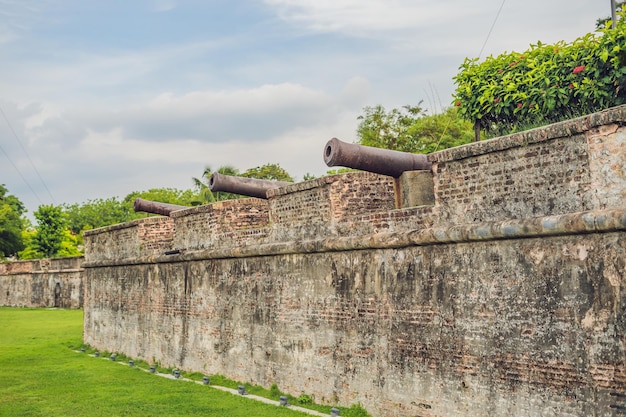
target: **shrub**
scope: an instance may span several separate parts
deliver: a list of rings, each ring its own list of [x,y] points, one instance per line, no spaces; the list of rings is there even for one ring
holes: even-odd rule
[[[626,103],[626,11],[620,11],[616,28],[612,29],[609,22],[595,34],[588,34],[569,44],[562,41],[552,45],[538,43],[523,53],[514,52],[501,55],[495,58],[490,56],[480,64],[477,59],[467,59],[460,67],[460,72],[454,79],[457,86],[454,96],[454,103],[464,118],[480,124],[481,129],[503,133],[519,130],[522,126],[555,122]]]

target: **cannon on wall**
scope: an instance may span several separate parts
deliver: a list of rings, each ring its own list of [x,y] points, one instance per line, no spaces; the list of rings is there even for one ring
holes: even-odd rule
[[[334,137],[326,143],[324,150],[324,160],[328,167],[341,166],[356,169],[393,177],[398,179],[405,171],[431,170],[431,164],[426,155],[409,153],[383,149],[354,144],[346,143]]]
[[[266,193],[270,189],[278,188],[292,184],[291,182],[257,179],[226,175],[214,172],[209,181],[209,189],[214,192],[221,191],[252,197],[267,199]]]
[[[170,216],[171,212],[183,209],[187,209],[189,207],[147,200],[140,198],[136,198],[134,202],[133,207],[135,212],[144,212],[153,214],[157,214],[166,216]]]
[[[432,165],[426,155],[409,153],[371,147],[344,142],[334,137],[326,143],[323,154],[325,163],[330,167],[335,166],[342,166],[387,176],[394,177],[395,208],[404,208],[435,204],[434,185],[432,171]]]

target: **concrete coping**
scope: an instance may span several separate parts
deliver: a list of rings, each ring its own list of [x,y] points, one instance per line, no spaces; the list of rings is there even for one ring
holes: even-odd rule
[[[282,242],[226,248],[187,251],[183,250],[173,255],[161,255],[145,256],[126,259],[93,261],[83,264],[83,268],[107,267],[117,265],[128,265],[177,262],[210,259],[238,258],[306,253],[316,253],[374,249],[389,249],[416,246],[423,246],[469,242],[501,240],[594,233],[603,233],[626,230],[626,208],[597,210],[559,215],[472,224],[458,225],[393,232],[384,232],[368,235],[330,238],[313,240]]]
[[[582,134],[594,128],[614,123],[626,123],[626,104],[574,119],[553,124],[488,140],[472,143],[436,152],[428,155],[428,159],[433,163],[447,162],[505,150],[511,148],[524,146],[535,143]]]
[[[216,210],[220,210],[235,206],[254,206],[267,207],[268,205],[266,200],[254,197],[245,197],[247,198],[219,201],[213,203],[196,206],[174,211],[171,213],[170,217],[174,219],[203,213],[211,213]]]
[[[170,218],[166,216],[152,216],[150,217],[142,218],[133,220],[128,222],[111,225],[89,230],[83,231],[83,236],[92,236],[113,231],[126,229],[129,228],[137,227],[141,224],[150,223],[157,223],[170,221]],[[184,209],[179,211],[185,211]]]
[[[377,177],[381,175],[364,171],[356,171],[354,172],[350,172],[330,175],[315,179],[291,184],[283,187],[268,190],[267,195],[268,199],[293,193],[300,192],[316,188],[320,188],[326,185],[343,180],[353,182],[355,178],[359,178],[377,176]]]

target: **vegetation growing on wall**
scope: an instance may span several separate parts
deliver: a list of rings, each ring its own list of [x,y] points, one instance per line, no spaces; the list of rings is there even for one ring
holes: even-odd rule
[[[468,59],[461,65],[459,74],[454,78],[457,87],[454,97],[454,102],[460,113],[467,120],[478,123],[481,129],[498,133],[509,133],[532,124],[552,123],[626,103],[626,11],[619,11],[616,28],[612,29],[610,19],[594,34],[588,34],[571,43],[559,42],[550,46],[539,42],[523,53],[514,52],[488,58],[479,64],[478,59]]]

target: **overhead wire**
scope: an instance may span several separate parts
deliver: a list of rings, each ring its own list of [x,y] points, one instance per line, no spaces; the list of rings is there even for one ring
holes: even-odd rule
[[[53,203],[56,203],[54,198],[47,185],[43,178],[37,169],[33,161],[13,127],[1,106],[0,107],[0,112],[7,124],[14,137],[27,157],[32,167],[51,199]],[[41,204],[43,204],[41,200],[30,185],[25,179],[25,178],[10,158],[7,152],[3,148],[2,150],[9,161],[16,170],[32,192],[33,192]]]
[[[499,8],[495,18],[489,30],[486,38],[481,48],[480,52],[478,56],[478,60],[481,57],[487,43],[491,35],[493,30],[502,10],[506,0],[503,0]]]
[[[0,144],[0,149],[7,159],[30,190],[42,206],[44,204],[43,203],[39,196],[34,190],[21,172],[13,162],[8,154]]]

